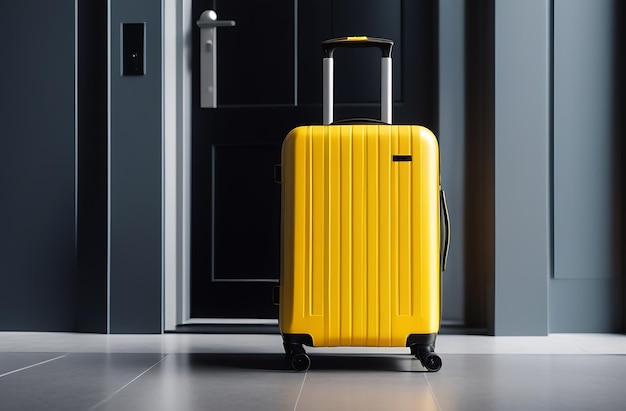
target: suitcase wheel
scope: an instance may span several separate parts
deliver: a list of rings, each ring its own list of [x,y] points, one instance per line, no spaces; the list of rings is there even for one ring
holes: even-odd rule
[[[424,353],[423,355],[419,355],[418,357],[421,363],[428,371],[432,372],[436,372],[440,370],[442,366],[442,361],[439,355],[433,352],[428,353]]]
[[[299,371],[304,371],[308,370],[311,364],[311,361],[309,356],[305,353],[299,353],[294,355],[291,359],[291,364],[294,370]]]
[[[415,356],[421,363],[424,368],[431,372],[436,372],[440,370],[442,366],[442,360],[439,355],[434,352],[434,345],[411,345],[411,354]]]
[[[283,344],[285,351],[287,360],[290,361],[292,368],[297,371],[305,371],[309,369],[311,362],[310,357],[306,353],[304,348],[302,344],[296,343],[285,343]]]

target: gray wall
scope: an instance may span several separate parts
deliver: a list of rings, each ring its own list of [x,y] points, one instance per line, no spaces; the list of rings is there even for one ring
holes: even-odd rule
[[[0,2],[0,53],[3,57],[0,75],[0,232],[0,330],[47,330],[66,331],[74,329],[75,263],[75,191],[74,40],[74,0],[41,1],[35,6],[28,2]]]
[[[624,311],[623,180],[624,167],[622,149],[624,93],[624,31],[625,5],[616,0],[537,0],[518,2],[503,0],[441,0],[440,5],[440,97],[442,180],[448,188],[452,222],[452,270],[462,272],[465,305],[462,314],[465,327],[498,335],[544,335],[550,332],[613,332],[626,330]],[[449,286],[444,276],[444,298],[458,298],[458,285]],[[465,20],[458,18],[464,7]]]
[[[77,14],[74,0],[38,2],[37,7],[17,2],[3,2],[0,8],[0,51],[4,57],[0,81],[1,97],[0,122],[2,129],[0,143],[0,330],[161,333],[161,76],[161,4],[153,1],[111,1],[111,42],[110,81],[107,77],[107,2],[79,1]],[[147,76],[131,78],[120,76],[120,26],[121,22],[146,22]],[[80,36],[75,44],[75,28]],[[75,116],[75,96],[79,105]],[[109,92],[111,109],[106,105]],[[75,73],[80,86],[75,88]],[[80,57],[74,59],[77,46]]]
[[[445,315],[453,321],[501,335],[558,332],[618,331],[626,330],[622,203],[623,195],[624,71],[624,28],[615,23],[626,18],[624,3],[616,0],[554,0],[523,1],[441,0],[440,5],[441,128],[442,174],[448,193],[454,231],[445,298],[458,300]],[[111,54],[109,87],[94,87],[104,73],[81,77],[91,72],[79,58],[79,126],[75,127],[74,1],[40,2],[36,9],[18,2],[2,3],[0,31],[2,56],[14,56],[3,61],[1,81],[0,193],[0,330],[161,332],[161,5],[147,0],[111,1]],[[130,78],[120,76],[120,23],[145,21],[147,32],[147,76]],[[80,160],[76,162],[75,129],[78,134]],[[83,186],[91,181],[99,188],[90,193]],[[104,50],[102,34],[95,37],[101,54]],[[110,110],[102,101],[110,91]],[[93,16],[102,16],[102,10],[92,9]],[[41,47],[43,36],[51,47]],[[100,53],[94,61],[107,61]],[[109,178],[110,189],[101,186]]]
[[[523,2],[495,1],[495,78],[496,90],[495,117],[496,207],[495,334],[545,334],[549,332],[608,332],[623,331],[624,296],[622,290],[624,274],[619,267],[619,260],[623,254],[623,227],[616,223],[622,191],[618,158],[612,154],[620,152],[614,117],[622,112],[618,96],[624,89],[614,86],[623,81],[623,71],[616,70],[615,57],[623,54],[618,47],[618,33],[614,28],[620,16],[616,0],[536,0]]]

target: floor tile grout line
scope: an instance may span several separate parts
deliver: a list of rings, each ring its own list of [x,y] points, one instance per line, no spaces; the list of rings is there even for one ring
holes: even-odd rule
[[[0,374],[0,378],[19,372],[45,364],[63,358],[67,357],[70,353],[66,353],[66,354],[50,359],[18,369],[7,372],[3,374]]]
[[[304,386],[308,373],[308,371],[305,371],[305,374],[299,391],[294,407],[294,411],[296,411]]]
[[[99,402],[89,409],[89,411],[93,411],[100,407],[110,400],[144,375],[152,369],[161,363],[169,354],[164,354],[159,361],[154,364],[145,370],[123,386],[101,401]]]
[[[436,396],[428,379],[426,373],[423,374],[423,375],[434,402],[435,402],[436,408],[438,411],[442,411]]]

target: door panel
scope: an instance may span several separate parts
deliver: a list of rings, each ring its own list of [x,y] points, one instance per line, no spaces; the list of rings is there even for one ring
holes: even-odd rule
[[[294,35],[294,0],[255,1],[251,0],[217,0],[214,5],[220,19],[236,20],[236,27],[218,30],[218,106],[237,105],[257,105],[294,104],[294,65],[295,58]]]
[[[279,269],[274,252],[267,250],[276,250],[279,246],[278,236],[268,234],[276,231],[275,223],[280,217],[279,204],[273,201],[257,201],[253,199],[274,198],[280,195],[279,185],[275,183],[269,172],[280,160],[277,156],[277,146],[269,144],[263,145],[250,144],[245,146],[231,145],[214,145],[212,160],[214,167],[213,176],[228,176],[213,180],[212,237],[214,264],[212,268],[213,281],[275,280],[276,273]],[[266,247],[258,247],[258,238],[264,238],[267,242]],[[238,249],[242,258],[234,258]],[[223,216],[233,216],[233,218],[219,218]],[[262,169],[266,172],[254,172]]]
[[[282,140],[291,129],[301,124],[320,124],[322,116],[322,55],[320,43],[327,38],[361,34],[394,39],[394,122],[426,125],[436,133],[437,115],[436,38],[436,1],[373,1],[335,0],[309,1],[285,0],[266,2],[251,0],[195,0],[192,5],[194,22],[205,9],[215,9],[220,19],[236,20],[236,27],[218,29],[218,108],[202,109],[199,104],[199,30],[193,32],[192,123],[191,318],[277,318],[277,309],[272,303],[272,289],[278,283],[280,243],[280,186],[274,182],[274,165],[279,163]],[[380,117],[380,53],[376,50],[338,50],[335,64],[335,80],[336,118],[361,117]],[[418,52],[422,64],[417,64]]]

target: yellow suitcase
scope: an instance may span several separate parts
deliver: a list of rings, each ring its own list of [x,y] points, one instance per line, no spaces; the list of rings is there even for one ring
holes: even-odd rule
[[[390,40],[358,37],[324,41],[324,125],[297,127],[288,134],[283,143],[281,160],[282,210],[281,267],[279,297],[279,324],[287,356],[295,370],[307,370],[311,362],[302,345],[317,347],[347,346],[408,347],[429,371],[438,371],[442,360],[433,352],[440,323],[440,279],[449,237],[445,196],[440,188],[438,143],[433,133],[424,127],[412,125],[390,125],[391,119],[391,49],[393,44]],[[331,124],[333,115],[332,92],[332,52],[338,47],[368,47],[379,47],[383,54],[381,120],[378,124]],[[441,236],[440,216],[443,211],[445,234]]]

